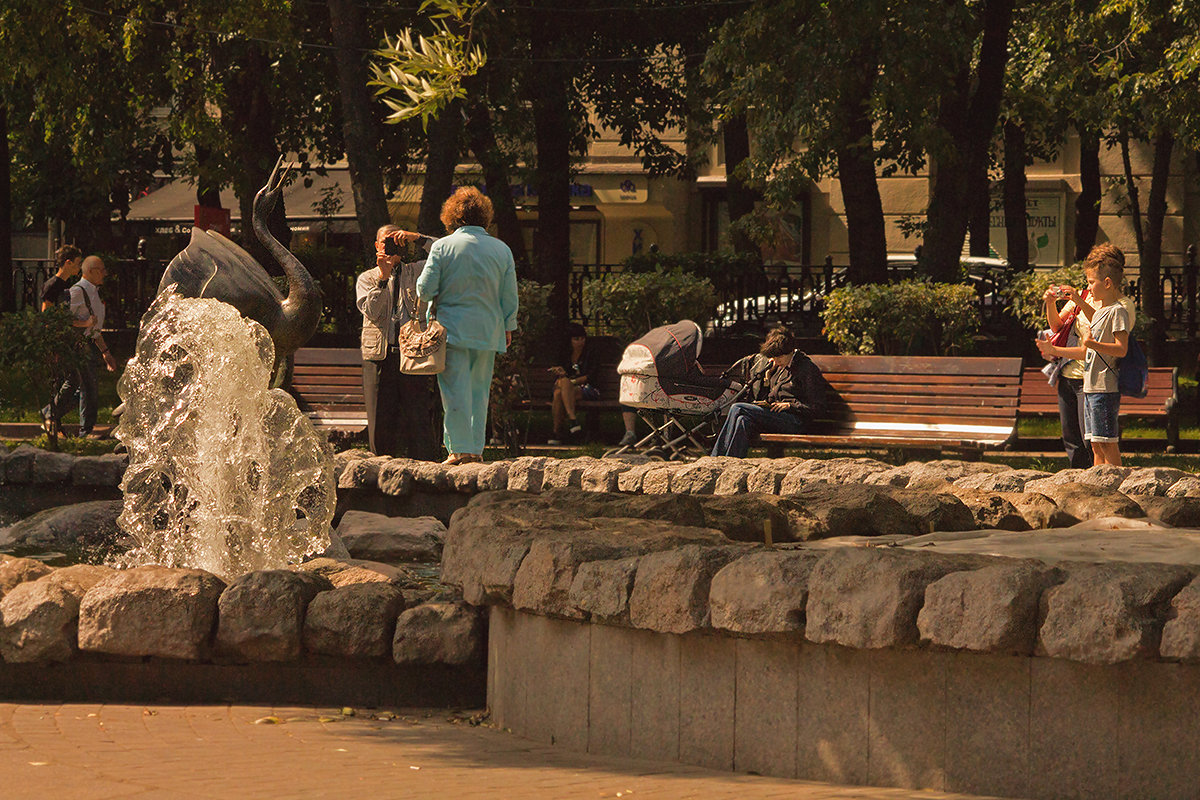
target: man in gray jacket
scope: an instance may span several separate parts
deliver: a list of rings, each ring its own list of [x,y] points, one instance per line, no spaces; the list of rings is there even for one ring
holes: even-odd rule
[[[418,234],[405,231],[394,225],[384,225],[378,229],[376,237],[376,266],[359,275],[356,281],[356,304],[363,317],[361,341],[364,399],[367,413],[370,450],[376,455],[400,455],[399,414],[401,377],[398,364],[397,331],[409,318],[405,289],[411,289],[415,299],[415,282],[424,264],[423,260],[405,265],[400,255],[390,255],[385,252],[388,239],[402,245],[425,238]]]

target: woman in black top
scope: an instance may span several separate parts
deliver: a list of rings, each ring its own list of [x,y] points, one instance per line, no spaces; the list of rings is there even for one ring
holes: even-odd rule
[[[41,311],[45,311],[52,306],[67,303],[67,293],[70,285],[69,279],[79,274],[83,257],[79,248],[73,245],[64,245],[55,252],[55,258],[57,273],[44,283],[40,297],[41,301]]]
[[[599,400],[599,391],[590,383],[592,367],[586,332],[582,325],[571,323],[567,329],[570,344],[560,364],[548,369],[556,378],[552,404],[552,415],[554,426],[554,438],[549,440],[548,444],[561,444],[567,435],[576,435],[582,430],[576,418],[576,405],[579,400]]]
[[[825,381],[819,370],[807,356],[796,349],[797,341],[787,328],[781,326],[770,331],[759,352],[771,362],[765,373],[754,377],[759,379],[754,403],[733,403],[712,450],[712,456],[745,457],[752,441],[761,433],[798,433],[804,430],[808,422],[820,414],[825,402]]]

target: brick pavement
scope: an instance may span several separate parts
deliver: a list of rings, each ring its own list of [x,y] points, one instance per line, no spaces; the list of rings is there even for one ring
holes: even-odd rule
[[[967,798],[963,795],[832,785],[719,772],[680,765],[581,755],[534,743],[440,710],[387,712],[372,710],[345,717],[339,710],[306,707],[71,705],[0,704],[0,797],[10,800],[33,798],[269,798],[485,798],[706,798],[840,800],[851,798]]]

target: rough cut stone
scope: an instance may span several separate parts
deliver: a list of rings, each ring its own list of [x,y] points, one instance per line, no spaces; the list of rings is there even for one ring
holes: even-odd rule
[[[793,499],[774,495],[745,493],[740,495],[706,497],[700,498],[704,526],[720,530],[730,539],[744,542],[765,543],[768,524],[772,544],[821,538],[827,532],[824,523],[805,507]]]
[[[1050,474],[1039,470],[1021,469],[994,473],[984,473],[965,476],[954,481],[957,486],[991,492],[1020,492],[1024,490],[1026,483],[1046,477]]]
[[[885,535],[917,535],[926,532],[923,523],[910,513],[885,488],[860,484],[833,484],[817,482],[802,487],[793,492],[780,494],[799,503],[825,526],[825,537],[851,535],[870,536]]]
[[[439,562],[446,528],[439,520],[432,516],[412,517],[393,517],[367,512],[351,510],[343,515],[337,528],[337,533],[353,558],[387,562]]]
[[[334,529],[329,532],[330,543],[324,550],[319,553],[314,555],[314,559],[322,558],[326,558],[334,560],[346,561],[352,558],[341,538]]]
[[[314,573],[325,578],[335,587],[364,583],[387,583],[402,586],[415,582],[415,576],[402,566],[361,559],[350,559],[314,558],[295,567],[299,571]]]
[[[607,624],[629,624],[628,605],[636,573],[639,556],[609,561],[593,561],[581,564],[575,573],[569,593],[568,602],[572,607],[589,616],[594,621]]]
[[[948,484],[943,491],[954,495],[969,509],[974,519],[975,527],[981,529],[993,529],[1015,531],[1030,530],[1032,526],[1014,504],[999,493],[964,488],[953,484]]]
[[[479,610],[456,603],[429,603],[405,610],[399,615],[393,640],[393,660],[398,664],[420,665],[445,664],[465,664],[478,661],[483,651],[485,623]]]
[[[32,481],[34,462],[40,450],[28,444],[22,444],[9,453],[5,461],[5,479],[8,483],[17,484],[26,484]]]
[[[446,472],[448,485],[451,490],[462,493],[473,494],[478,491],[478,478],[487,467],[484,463],[473,462],[450,467]]]
[[[513,491],[536,493],[540,492],[543,484],[544,474],[544,466],[549,459],[545,457],[522,457],[511,461],[508,472],[508,490]]]
[[[1146,515],[1136,502],[1126,495],[1081,483],[1048,484],[1038,480],[1036,489],[1031,485],[1027,487],[1026,492],[1035,492],[1043,494],[1050,498],[1060,509],[1078,520],[1088,520],[1106,517],[1115,517],[1138,518]]]
[[[870,476],[891,470],[889,465],[871,458],[832,458],[830,459],[808,459],[790,470],[780,486],[780,494],[792,494],[813,483],[848,484],[864,484]]]
[[[732,464],[723,468],[718,476],[712,493],[723,496],[740,494],[748,491],[748,478],[758,470],[758,466],[746,464]]]
[[[24,519],[6,528],[0,528],[0,546],[8,547],[19,546],[47,549],[112,547],[123,536],[117,524],[117,518],[121,511],[122,500],[107,501],[93,501],[49,508]]]
[[[450,491],[449,472],[450,468],[439,463],[418,461],[411,461],[410,470],[413,477],[413,489],[433,493],[444,493]]]
[[[1094,486],[1103,489],[1111,491],[1118,491],[1120,486],[1128,477],[1132,470],[1132,468],[1112,465],[1097,465],[1080,471],[1075,475],[1076,470],[1063,470],[1068,474],[1062,482],[1076,482]]]
[[[660,466],[658,462],[648,462],[640,464],[636,464],[621,473],[618,477],[618,491],[626,493],[638,493],[642,492],[643,479],[647,472],[656,469]]]
[[[1131,470],[1128,476],[1118,487],[1119,491],[1128,495],[1146,495],[1165,496],[1175,483],[1185,478],[1194,477],[1192,474],[1178,469],[1162,467],[1150,467]]]
[[[66,483],[71,481],[71,474],[75,461],[75,457],[67,453],[40,450],[35,457],[31,474],[31,483]]]
[[[1061,508],[1052,500],[1044,495],[1033,492],[996,492],[998,496],[1007,501],[1024,517],[1030,528],[1034,530],[1069,527],[1078,523],[1079,519]]]
[[[1039,632],[1037,654],[1094,664],[1112,664],[1139,658],[1156,658],[1168,603],[1177,592],[1193,578],[1194,568],[1156,564],[1070,564],[1065,582],[1047,590],[1042,596],[1043,622]]]
[[[128,461],[128,456],[124,454],[105,454],[93,456],[84,456],[76,458],[72,469],[71,476],[72,483],[77,486],[118,486],[122,480]]]
[[[497,461],[485,464],[478,474],[476,480],[479,491],[494,491],[507,489],[509,480],[509,462],[503,461]]]
[[[584,618],[584,612],[571,603],[570,594],[576,572],[581,564],[592,561],[607,561],[694,544],[712,545],[725,543],[724,537],[718,532],[701,528],[691,528],[649,519],[597,518],[590,520],[580,520],[578,532],[539,536],[533,540],[513,580],[512,603],[515,608],[544,615],[580,619]]]
[[[316,594],[308,606],[303,625],[303,642],[306,650],[318,654],[352,658],[390,656],[395,626],[403,601],[401,591],[390,584],[367,583],[340,587]]]
[[[1193,476],[1189,476],[1181,479],[1172,485],[1167,491],[1166,496],[1171,497],[1200,497],[1200,478]]]
[[[380,491],[386,495],[404,497],[412,493],[414,482],[412,471],[412,462],[406,459],[391,459],[380,468],[377,479],[377,484]]]
[[[686,494],[710,495],[715,493],[718,481],[725,470],[732,468],[740,471],[739,459],[728,457],[717,457],[705,456],[677,470],[673,475],[671,481],[671,491]]]
[[[226,584],[220,578],[202,570],[148,566],[122,571],[94,585],[84,596],[80,604],[79,645],[81,650],[127,656],[155,656],[169,658],[197,660],[207,656],[217,617],[217,601]]]
[[[658,464],[643,475],[641,489],[644,494],[665,494],[672,491],[671,482],[675,473],[686,466],[677,464]]]
[[[239,660],[251,662],[289,661],[300,658],[304,617],[307,606],[319,592],[332,590],[333,586],[326,578],[315,573],[290,570],[268,570],[248,573],[237,577],[224,591],[218,600],[219,617],[217,633],[217,647],[220,652]]]
[[[881,472],[877,472],[867,477],[865,483],[902,488],[940,488],[941,484],[952,482],[968,475],[991,474],[1007,471],[1009,468],[1003,465],[980,462],[972,462],[957,460],[942,460],[927,462],[915,461]]]
[[[809,575],[822,554],[814,551],[792,551],[770,550],[745,555],[722,568],[712,579],[709,598],[711,623],[714,628],[747,634],[778,634],[804,631]]]
[[[615,517],[666,521],[685,526],[698,527],[705,526],[706,517],[703,506],[704,498],[673,494],[657,495],[631,495],[620,493],[598,493],[575,490],[551,490],[543,494],[544,507],[558,513],[566,513],[575,518],[611,518]]]
[[[390,459],[385,456],[375,456],[348,461],[338,478],[338,488],[347,489],[363,489],[376,487],[380,470]]]
[[[806,612],[806,638],[816,643],[833,643],[860,649],[916,646],[919,639],[917,617],[928,585],[947,574],[987,563],[984,559],[866,547],[836,549],[822,557],[809,576]]]
[[[748,474],[746,481],[746,491],[754,493],[779,494],[784,480],[791,470],[808,460],[791,458],[778,460],[782,463],[774,464],[769,463],[760,465],[757,469]],[[799,482],[794,485],[798,487],[803,483]]]
[[[60,586],[40,581],[34,581],[15,586],[0,602],[0,656],[7,663],[30,663],[69,660],[76,647],[76,636],[80,599]]]
[[[910,515],[917,520],[917,524],[923,533],[937,531],[963,531],[976,529],[975,519],[970,509],[952,493],[915,489],[902,489],[891,487],[881,487],[891,497],[901,504]],[[948,487],[948,482],[942,483]]]
[[[543,468],[543,490],[556,489],[580,489],[582,485],[582,478],[586,469],[594,465],[595,459],[579,458],[572,459],[550,459]]]
[[[1139,504],[1146,516],[1157,520],[1170,527],[1191,528],[1200,528],[1200,497],[1168,497],[1149,494],[1135,494],[1130,496]]]
[[[0,484],[7,483],[7,463],[9,456],[9,452],[6,447],[0,447]]]
[[[49,583],[58,586],[72,594],[79,600],[96,584],[117,574],[117,570],[104,566],[80,564],[58,568],[38,579],[38,582]]]
[[[1161,638],[1160,653],[1163,658],[1182,660],[1192,662],[1200,661],[1200,578],[1195,578],[1180,590],[1171,601]]]
[[[618,481],[620,474],[633,468],[633,464],[627,462],[608,459],[600,459],[585,469],[581,477],[581,488],[586,491],[595,492],[618,492]]]
[[[924,604],[918,615],[917,624],[922,644],[978,652],[1027,655],[1032,653],[1037,639],[1039,602],[1042,592],[1062,578],[1059,572],[1035,560],[1005,561],[975,570],[951,573],[931,583],[925,590]]]
[[[0,599],[18,585],[30,581],[36,580],[51,572],[52,568],[39,561],[33,559],[8,557],[0,563]]]
[[[631,626],[663,633],[681,634],[709,626],[708,596],[712,578],[724,565],[745,551],[731,547],[707,547],[689,545],[684,547],[643,556],[639,562],[629,602],[629,617]]]

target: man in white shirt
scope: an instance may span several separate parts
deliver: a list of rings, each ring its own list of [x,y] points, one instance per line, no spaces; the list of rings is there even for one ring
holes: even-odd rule
[[[93,255],[83,259],[81,279],[70,288],[70,310],[74,327],[80,329],[89,347],[76,375],[77,380],[64,382],[50,408],[57,409],[60,415],[65,405],[64,401],[78,385],[80,425],[79,435],[91,438],[100,438],[99,434],[93,432],[98,410],[98,385],[96,371],[97,356],[102,359],[109,372],[116,372],[117,364],[101,334],[105,318],[105,306],[98,293],[98,288],[103,282],[106,275],[105,265],[99,257]],[[43,413],[44,419],[47,413],[44,408]]]

